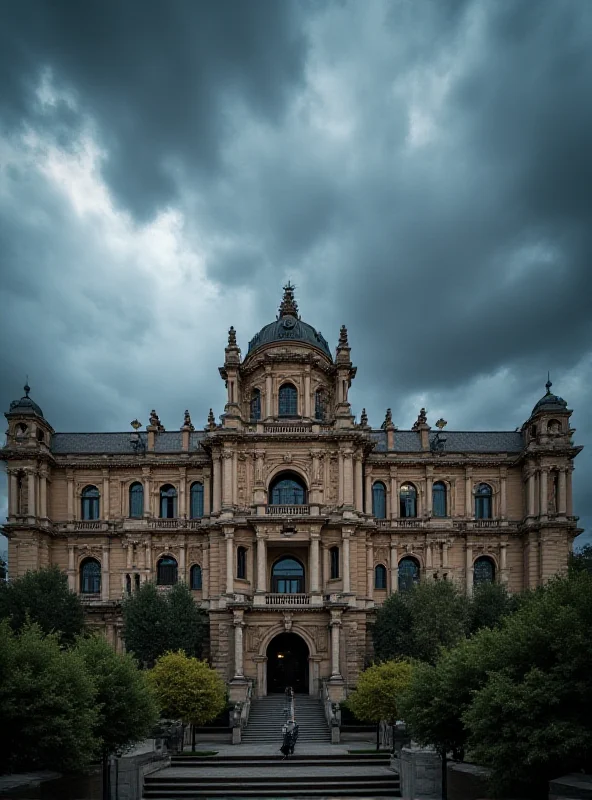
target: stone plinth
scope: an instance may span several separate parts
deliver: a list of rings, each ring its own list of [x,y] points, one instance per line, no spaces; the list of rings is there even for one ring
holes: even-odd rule
[[[430,748],[402,747],[400,759],[399,758],[401,789],[401,795],[404,800],[441,800],[442,768],[441,759],[438,753]]]

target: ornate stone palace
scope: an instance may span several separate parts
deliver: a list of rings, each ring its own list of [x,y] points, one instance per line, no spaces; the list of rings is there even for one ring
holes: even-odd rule
[[[6,446],[0,451],[9,475],[9,517],[3,529],[9,540],[9,573],[12,578],[45,565],[57,564],[67,573],[70,587],[82,596],[90,622],[121,648],[121,599],[146,581],[154,581],[164,590],[179,579],[186,582],[209,615],[211,660],[230,685],[232,699],[242,699],[251,680],[258,696],[289,686],[316,694],[325,686],[332,700],[343,698],[372,654],[368,624],[375,610],[391,592],[405,591],[419,580],[452,580],[469,593],[479,581],[501,581],[513,592],[537,586],[564,569],[578,525],[572,509],[572,459],[577,455],[566,402],[547,390],[519,432],[462,432],[446,430],[442,419],[431,429],[423,408],[411,430],[398,430],[388,409],[380,429],[371,428],[364,409],[356,422],[347,394],[355,375],[346,328],[342,326],[334,358],[324,337],[299,317],[292,286],[286,286],[277,319],[264,327],[250,342],[244,359],[231,327],[220,374],[227,386],[227,403],[218,425],[211,410],[205,430],[196,431],[187,411],[180,431],[166,431],[154,410],[144,432],[136,419],[129,433],[55,433],[25,386],[25,396],[10,405]]]

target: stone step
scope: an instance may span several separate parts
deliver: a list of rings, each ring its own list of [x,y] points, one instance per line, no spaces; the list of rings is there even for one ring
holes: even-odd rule
[[[288,780],[279,780],[275,778],[253,782],[245,782],[242,778],[231,781],[212,782],[208,780],[201,780],[197,783],[185,782],[170,782],[148,783],[147,777],[143,797],[147,800],[180,800],[180,798],[245,797],[326,797],[400,797],[400,784],[397,777],[371,779],[367,775],[356,780],[349,777],[345,780],[323,780],[316,778],[297,780],[291,774]]]
[[[370,754],[364,755],[338,755],[329,757],[325,756],[303,755],[295,754],[282,762],[282,767],[316,767],[341,766],[345,763],[349,766],[389,766],[391,757],[387,754],[376,756]],[[204,757],[172,756],[171,761],[171,767],[222,767],[230,769],[234,768],[265,767],[278,764],[279,759],[278,755],[264,755],[260,756]]]

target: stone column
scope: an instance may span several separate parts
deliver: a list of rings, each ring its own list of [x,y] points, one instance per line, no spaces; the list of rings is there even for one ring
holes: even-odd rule
[[[229,451],[222,451],[223,465],[222,496],[222,508],[229,508],[232,504],[232,489],[233,461],[233,453]]]
[[[204,516],[209,516],[211,512],[212,505],[211,504],[211,474],[208,470],[204,470],[203,476],[204,490]]]
[[[473,518],[473,509],[472,486],[472,468],[466,468],[465,475],[465,516],[469,518]]]
[[[319,556],[320,534],[315,532],[311,533],[310,542],[310,573],[311,577],[310,582],[310,592],[313,594],[318,594],[320,590],[319,583]]]
[[[44,518],[48,518],[47,499],[47,480],[48,476],[46,470],[43,470],[40,474],[40,483],[39,487],[40,495],[40,506],[39,513],[40,517]]]
[[[265,390],[265,412],[267,419],[273,415],[272,404],[272,380],[271,367],[266,367]]]
[[[348,451],[344,455],[344,503],[349,506],[353,506],[354,502],[353,459],[353,453]]]
[[[350,584],[350,531],[346,531],[344,530],[342,534],[343,540],[343,592],[346,594],[350,593],[351,589]]]
[[[329,549],[327,545],[323,544],[322,546],[323,568],[323,587],[326,591],[328,582],[330,579],[330,568]]]
[[[557,509],[560,516],[565,516],[567,511],[567,491],[566,468],[561,468],[559,472],[558,481],[558,504]]]
[[[232,498],[232,505],[237,508],[238,504],[238,455],[236,451],[232,455],[232,490],[231,494]]]
[[[218,513],[221,508],[222,489],[221,482],[221,458],[220,454],[214,454],[213,461],[213,512]]]
[[[431,542],[426,542],[426,570],[431,572],[433,569],[433,547]]]
[[[36,479],[37,477],[34,471],[31,469],[28,473],[28,516],[36,516]]]
[[[549,473],[547,468],[542,468],[539,474],[539,487],[540,491],[539,504],[539,515],[542,517],[548,517],[548,475]]]
[[[109,557],[110,555],[109,544],[103,546],[102,554],[101,577],[101,601],[109,601],[109,586],[110,574]]]
[[[433,467],[426,467],[426,493],[427,515],[428,517],[432,517],[433,511]]]
[[[529,475],[527,480],[528,500],[528,516],[533,517],[535,516],[535,474],[533,469]]]
[[[68,586],[70,590],[77,593],[76,571],[75,562],[75,546],[72,544],[68,544]]]
[[[357,512],[363,512],[363,466],[362,455],[358,454],[355,458],[355,507]]]
[[[344,456],[342,452],[338,452],[338,506],[342,506],[344,503]]]
[[[226,594],[231,595],[234,593],[234,533],[225,531],[224,535],[226,540]]]
[[[332,611],[331,614],[332,618],[330,623],[331,633],[331,679],[342,679],[340,668],[340,639],[341,617],[341,611]]]
[[[256,537],[257,559],[257,583],[256,588],[257,592],[264,593],[266,592],[266,540],[262,533],[257,532]]]
[[[391,468],[390,474],[391,480],[391,519],[398,519],[400,511],[400,506],[398,484],[398,474],[396,468]]]
[[[143,516],[146,517],[150,515],[151,480],[150,467],[142,467],[142,479],[144,491],[143,504]]]
[[[243,631],[245,624],[241,617],[235,617],[233,624],[235,633],[234,640],[234,678],[244,678],[243,657]]]
[[[398,592],[398,548],[396,543],[391,542],[390,549],[390,585],[391,593]]]
[[[507,545],[504,543],[500,543],[500,581],[506,585],[508,581],[507,568]]]
[[[473,569],[472,548],[472,544],[466,543],[466,566],[465,570],[466,584],[466,592],[467,596],[471,596],[473,591]]]
[[[183,582],[187,582],[186,567],[186,547],[185,543],[181,543],[179,547],[179,570],[180,578]]]
[[[180,518],[184,518],[187,516],[186,487],[187,482],[186,469],[185,467],[179,467],[179,484],[178,503],[177,516]]]
[[[152,571],[152,546],[150,541],[145,541],[145,567],[148,574],[150,575]]]
[[[75,503],[74,480],[74,472],[67,472],[67,506],[68,520],[71,521],[77,518],[77,515],[75,511]]]
[[[366,556],[367,578],[367,595],[370,600],[373,600],[374,578],[374,565],[373,544],[371,539],[368,539],[366,546]]]
[[[365,480],[366,487],[365,496],[365,513],[368,515],[372,515],[372,476],[371,472],[369,468],[367,468]]]
[[[12,470],[9,473],[9,516],[13,516],[19,513],[18,502],[18,481],[16,472]]]
[[[573,467],[567,467],[566,482],[566,498],[567,516],[573,516],[573,502],[572,483],[572,479]]]
[[[102,511],[101,518],[105,520],[109,520],[110,504],[110,485],[109,474],[108,470],[103,470],[102,474],[103,480],[103,488],[101,502],[102,507]]]
[[[500,516],[503,521],[507,518],[507,472],[503,467],[500,471]]]
[[[312,416],[311,411],[311,379],[310,372],[306,372],[304,376],[304,410],[303,415],[305,418],[309,418]]]
[[[209,542],[204,541],[202,549],[202,599],[205,600],[209,599],[209,584],[210,580],[209,555]]]
[[[129,571],[132,569],[133,563],[133,556],[134,544],[130,541],[126,541],[123,545],[126,549],[126,570]]]
[[[446,570],[449,566],[448,559],[448,541],[447,543],[446,541],[442,543],[442,568]]]

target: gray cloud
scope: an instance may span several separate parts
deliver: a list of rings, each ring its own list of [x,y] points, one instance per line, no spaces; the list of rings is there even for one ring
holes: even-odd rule
[[[533,3],[528,0],[437,2],[256,3],[59,3],[10,4],[0,46],[7,80],[0,98],[3,139],[18,150],[31,130],[57,150],[75,157],[82,138],[90,136],[101,153],[96,162],[113,206],[102,220],[74,211],[59,185],[39,167],[47,156],[37,148],[0,171],[0,253],[5,312],[0,323],[6,369],[0,392],[4,407],[19,391],[24,370],[36,373],[34,394],[57,428],[120,429],[141,409],[155,406],[175,427],[186,404],[203,420],[209,406],[224,403],[216,372],[229,323],[237,326],[243,351],[254,332],[275,314],[281,282],[289,276],[297,283],[301,313],[334,344],[340,324],[347,323],[359,374],[352,394],[358,410],[365,404],[377,425],[390,405],[401,428],[410,426],[419,403],[446,417],[454,428],[515,428],[530,414],[551,368],[555,388],[574,408],[578,443],[590,444],[592,318],[588,311],[592,157],[592,110],[587,99],[592,77],[592,7],[585,3]],[[576,506],[583,518],[592,519],[592,503],[584,490],[592,465],[587,451],[577,459]],[[183,221],[166,236],[151,229],[169,211]],[[181,244],[160,251],[163,235]],[[49,100],[38,89],[43,75]],[[155,248],[150,268],[143,262]]]

